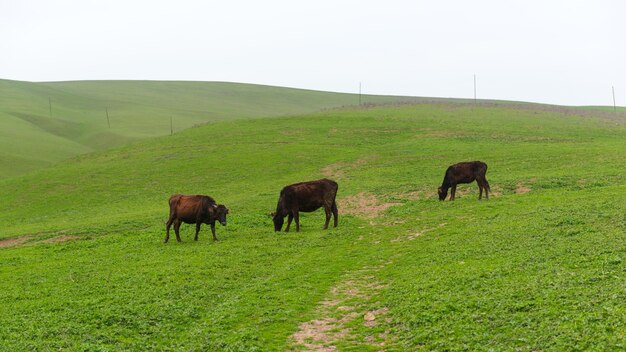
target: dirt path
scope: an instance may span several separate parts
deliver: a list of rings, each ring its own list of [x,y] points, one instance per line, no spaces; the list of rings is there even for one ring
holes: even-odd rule
[[[367,266],[348,275],[328,292],[327,297],[317,306],[315,319],[301,323],[297,332],[292,335],[293,351],[338,351],[338,345],[345,343],[355,348],[368,346],[377,348],[382,351],[393,342],[388,330],[381,327],[391,324],[391,319],[388,315],[388,309],[377,304],[375,298],[386,285],[375,278],[374,274],[392,262],[388,262],[375,266]],[[366,328],[367,333],[364,335],[362,331],[354,331],[354,323],[359,324]]]
[[[368,192],[363,192],[343,198],[338,200],[338,206],[340,206],[341,210],[344,214],[348,214],[370,219],[379,217],[384,211],[390,207],[403,204],[398,202],[380,202],[378,198],[375,195]]]
[[[28,242],[35,237],[35,235],[28,235],[24,236],[4,239],[0,239],[0,248],[5,248],[23,245],[27,242],[30,244],[49,243],[61,243],[73,240],[79,239],[82,237],[78,235],[62,235],[42,240],[34,240],[31,242]]]
[[[4,239],[0,239],[0,248],[3,248],[15,246],[23,244],[31,238],[31,236],[24,236],[20,237],[10,238]]]

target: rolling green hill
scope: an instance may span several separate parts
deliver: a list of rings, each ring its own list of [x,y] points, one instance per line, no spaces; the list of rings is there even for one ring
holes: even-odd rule
[[[110,81],[89,81],[36,83],[0,80],[0,163],[12,166],[0,169],[0,178],[13,176],[54,164],[61,160],[92,151],[104,149],[145,138],[171,134],[170,116],[172,118],[174,131],[179,131],[202,123],[234,119],[263,117],[311,112],[327,108],[358,104],[358,95],[314,91],[246,84],[210,82]],[[364,96],[362,101],[372,103],[420,100],[415,98],[375,96]]]
[[[517,350],[522,351],[621,350],[626,343],[626,267],[626,203],[621,199],[626,190],[626,116],[574,109],[562,111],[509,104],[464,105],[439,103],[340,109],[295,116],[220,122],[81,156],[23,176],[0,180],[0,239],[0,302],[0,350],[132,350],[275,351],[313,349],[334,346],[340,350]],[[275,208],[279,191],[285,184],[328,176],[338,181],[339,228],[322,231],[323,217],[321,211],[303,215],[301,233],[274,233],[268,213]],[[193,226],[183,226],[183,242],[163,244],[168,195],[176,193],[209,194],[230,208],[229,225],[217,228],[218,243],[210,241],[209,228],[203,227],[199,242],[193,242]],[[455,202],[438,202],[435,193],[447,166],[460,160],[487,161],[492,198],[478,202],[476,185],[460,185]]]

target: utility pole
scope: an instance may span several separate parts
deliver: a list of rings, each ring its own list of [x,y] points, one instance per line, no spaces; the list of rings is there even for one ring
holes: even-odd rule
[[[109,107],[105,108],[107,120],[109,130],[110,128],[110,121],[108,112],[108,108]]]
[[[173,119],[171,115],[170,118],[170,135],[173,135]]]
[[[363,83],[359,82],[359,105],[362,105],[362,84]]]
[[[474,74],[474,103],[478,102],[477,101],[476,90],[476,74]]]
[[[612,86],[613,101],[614,105],[614,112],[616,112],[616,106],[615,93],[614,86]]]

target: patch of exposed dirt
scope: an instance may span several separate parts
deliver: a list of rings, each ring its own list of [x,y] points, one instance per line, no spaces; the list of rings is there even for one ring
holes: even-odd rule
[[[498,186],[493,186],[492,188],[491,186],[491,191],[489,192],[489,196],[492,197],[497,197],[501,196],[503,191],[502,187]]]
[[[59,243],[74,240],[78,239],[82,236],[76,235],[62,235],[60,236],[59,236],[47,239],[43,241],[40,242],[44,243]]]
[[[516,186],[515,193],[518,194],[523,194],[527,193],[531,191],[531,188],[530,188],[526,186],[522,183],[518,183]]]
[[[0,248],[3,248],[17,246],[22,244],[29,240],[32,236],[24,236],[20,237],[10,238],[4,239],[0,239]]]
[[[385,307],[376,310],[370,311],[368,311],[364,316],[364,325],[368,327],[373,327],[377,325],[377,323],[376,319],[383,315],[387,314],[389,310]]]
[[[361,192],[361,193],[343,198],[339,202],[343,213],[357,216],[365,218],[376,218],[381,213],[390,207],[403,204],[396,202],[380,203],[376,196],[368,192]]]
[[[337,180],[345,177],[346,173],[362,166],[368,163],[368,161],[372,159],[372,157],[365,158],[361,158],[351,162],[339,162],[326,166],[321,169],[321,172],[325,177]]]
[[[300,324],[298,331],[291,336],[291,340],[295,343],[295,350],[328,352],[338,350],[336,346],[339,341],[348,341],[357,346],[363,345],[381,348],[389,344],[391,340],[388,332],[376,334],[371,334],[365,337],[364,341],[353,335],[352,330],[348,327],[349,323],[361,320],[366,327],[372,328],[380,324],[389,324],[393,321],[387,314],[389,310],[385,307],[371,309],[367,307],[373,299],[386,285],[377,281],[373,274],[392,262],[388,262],[377,266],[369,266],[353,272],[348,279],[341,281],[329,291],[327,299],[319,304],[316,311],[317,318]]]
[[[326,177],[332,179],[339,179],[343,178],[345,174],[343,170],[341,170],[341,166],[337,163],[336,164],[332,164],[322,168],[321,171],[324,177]]]

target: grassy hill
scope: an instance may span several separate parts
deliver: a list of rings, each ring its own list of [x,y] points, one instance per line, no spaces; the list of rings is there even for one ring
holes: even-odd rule
[[[41,168],[80,154],[121,145],[139,139],[170,134],[172,117],[174,132],[202,123],[233,119],[252,118],[311,112],[327,108],[358,104],[358,95],[345,94],[235,83],[203,82],[115,81],[89,81],[36,83],[0,80],[0,163],[12,166],[0,169],[0,178],[18,175]],[[413,98],[374,96],[363,96],[363,102],[377,103],[419,99]]]
[[[278,118],[219,122],[78,157],[23,176],[0,181],[0,222],[0,245],[0,337],[2,350],[180,350],[283,351],[335,346],[341,350],[620,350],[626,343],[625,283],[626,279],[626,204],[621,197],[626,191],[625,115],[522,108],[514,104],[469,105],[441,103],[336,110]],[[280,188],[288,183],[329,176],[339,182],[339,228],[322,231],[323,216],[320,211],[303,216],[301,233],[274,233],[268,213],[275,208]],[[192,225],[183,227],[183,243],[163,244],[168,195],[175,193],[208,193],[230,208],[229,225],[217,229],[218,242],[213,243],[205,226],[198,242],[194,242]],[[438,202],[435,191],[447,166],[460,160],[486,161],[493,195],[489,201],[478,201],[476,184],[459,186],[456,202]]]

